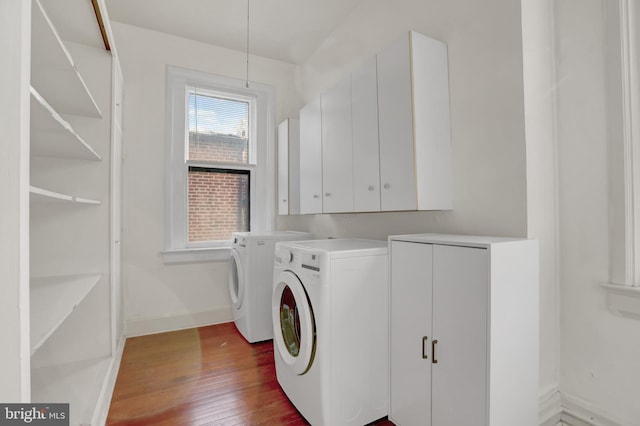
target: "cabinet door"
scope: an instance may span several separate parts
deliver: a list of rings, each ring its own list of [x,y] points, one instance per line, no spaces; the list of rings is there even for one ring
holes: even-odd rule
[[[390,336],[390,418],[394,423],[402,425],[429,425],[431,420],[431,357],[432,321],[431,316],[432,294],[432,259],[433,245],[427,244],[391,241]],[[434,425],[459,424],[465,423],[443,422]]]
[[[289,215],[300,214],[300,155],[299,143],[300,137],[300,131],[299,120],[295,118],[289,118],[288,162],[288,169],[289,205]]]
[[[322,213],[322,131],[321,124],[322,120],[321,111],[321,101],[319,96],[300,109],[300,213],[305,214]]]
[[[289,131],[289,119],[282,121],[278,127],[278,214],[283,215],[288,215],[289,211],[289,176],[288,153]]]
[[[433,245],[433,338],[437,340],[432,371],[432,425],[471,425],[480,426],[487,425],[488,407],[487,383],[488,371],[488,280],[489,275],[487,249]]]
[[[353,148],[354,205],[354,211],[358,212],[375,211],[380,211],[380,179],[379,170],[380,164],[378,134],[378,113],[376,60],[372,58],[351,74],[351,101]]]
[[[378,90],[379,130],[380,156],[381,206],[382,211],[399,210],[413,210],[417,209],[416,194],[414,147],[413,121],[409,42],[407,36],[394,43],[377,55]]]
[[[351,78],[343,80],[322,95],[322,165],[323,213],[353,212],[353,161],[351,115]]]
[[[446,44],[412,31],[412,48],[413,100],[415,155],[418,210],[451,209],[453,204],[452,195],[452,176],[450,134],[449,97],[447,50]]]

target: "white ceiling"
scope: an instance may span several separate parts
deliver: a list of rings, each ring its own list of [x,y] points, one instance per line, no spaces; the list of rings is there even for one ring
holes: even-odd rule
[[[300,65],[314,52],[336,27],[342,23],[362,0],[249,0],[250,33],[249,44],[249,53]],[[246,52],[247,0],[106,0],[107,10],[111,20],[142,27],[212,44],[235,50]]]

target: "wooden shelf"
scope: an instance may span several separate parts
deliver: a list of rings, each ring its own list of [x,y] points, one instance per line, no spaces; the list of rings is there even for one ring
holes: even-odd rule
[[[111,357],[105,357],[58,365],[54,365],[32,369],[32,401],[43,402],[57,402],[70,404],[70,424],[75,425],[91,424],[95,408],[111,362]]]
[[[31,200],[32,202],[43,203],[73,203],[95,205],[101,204],[101,201],[68,195],[33,186],[30,187]]]
[[[34,0],[32,10],[32,49],[31,83],[42,96],[49,101],[54,109],[60,113],[87,116],[101,118],[102,113],[75,64],[72,57],[41,4],[38,0]]]
[[[33,87],[31,87],[31,154],[37,156],[45,156],[83,159],[101,161],[102,157],[87,143],[76,133],[69,123],[65,121]]]
[[[31,355],[35,353],[72,312],[79,303],[84,299],[100,280],[101,275],[87,275],[65,276],[31,278]]]

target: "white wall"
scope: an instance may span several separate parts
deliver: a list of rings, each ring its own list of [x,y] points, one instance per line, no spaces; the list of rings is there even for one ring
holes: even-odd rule
[[[599,285],[609,281],[609,205],[610,197],[608,159],[614,172],[623,168],[620,157],[608,158],[610,144],[616,144],[620,135],[615,108],[608,108],[612,87],[608,83],[612,73],[619,72],[619,66],[609,59],[612,50],[615,58],[617,46],[609,37],[617,37],[617,31],[611,31],[604,25],[612,15],[616,18],[615,2],[608,0],[565,0],[553,3],[555,8],[558,159],[559,163],[560,225],[561,356],[560,389],[566,406],[621,425],[638,425],[640,420],[640,322],[616,316],[607,310],[605,292]]]
[[[125,310],[128,334],[140,334],[169,329],[232,320],[227,283],[227,263],[202,263],[165,265],[161,255],[164,245],[164,177],[165,115],[165,74],[166,64],[239,79],[245,78],[246,56],[242,53],[131,26],[113,22],[113,29],[124,74],[125,90],[123,129],[123,274]],[[273,86],[275,90],[277,121],[297,111],[293,85],[294,69],[292,65],[252,56],[250,74],[252,80]]]

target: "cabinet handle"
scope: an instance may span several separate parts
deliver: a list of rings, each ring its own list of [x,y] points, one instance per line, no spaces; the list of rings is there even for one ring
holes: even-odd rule
[[[319,195],[315,194],[313,196],[314,200],[315,199],[319,198]]]
[[[285,203],[288,201],[285,199],[281,200]]]
[[[326,198],[327,197],[330,197],[331,195],[331,193],[327,193],[329,192],[325,193]]]
[[[438,342],[437,338],[436,340],[432,340],[432,362],[433,364],[438,363],[436,356],[436,346]]]
[[[369,185],[368,188],[369,191],[373,191],[375,189],[373,185]]]
[[[389,183],[385,183],[384,186],[385,189],[389,189],[390,188],[390,184]]]
[[[428,356],[425,351],[425,343],[427,342],[428,338],[427,336],[423,336],[422,339],[422,359],[428,359]]]

